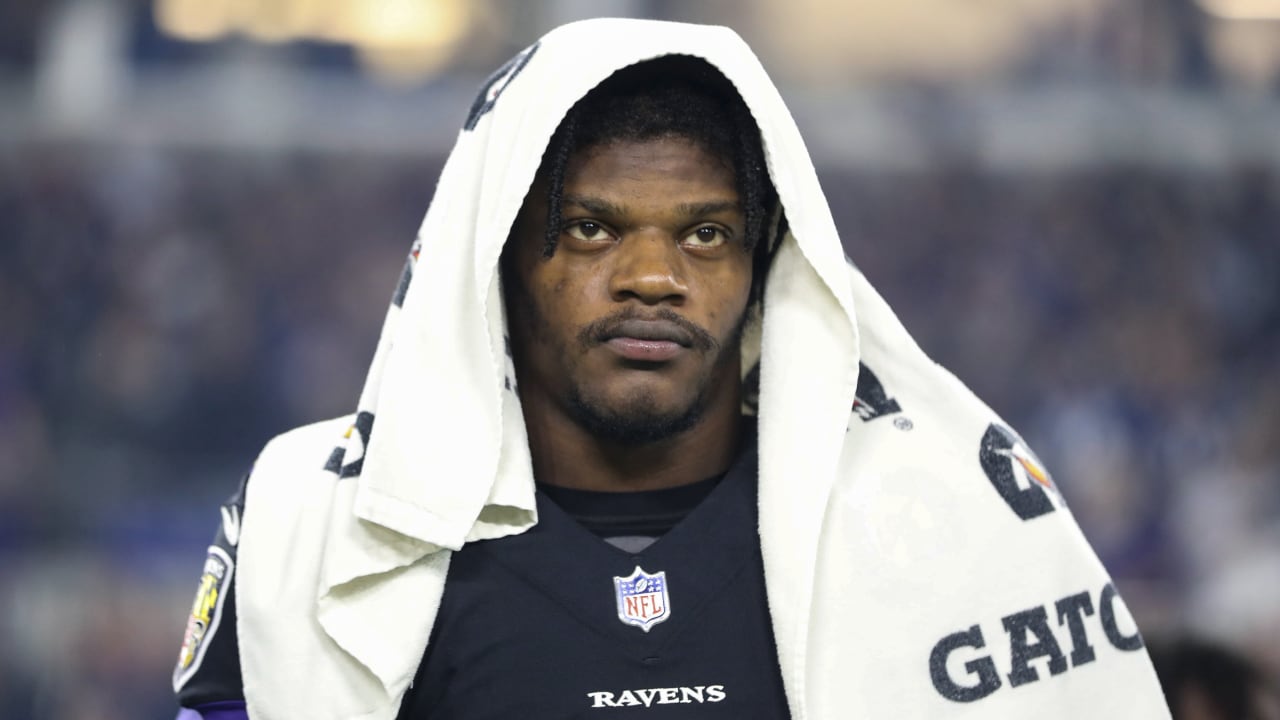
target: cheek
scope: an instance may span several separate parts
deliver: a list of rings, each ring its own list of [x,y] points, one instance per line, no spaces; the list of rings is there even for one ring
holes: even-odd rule
[[[598,311],[601,304],[608,302],[608,272],[599,267],[566,262],[552,267],[543,266],[535,277],[542,291],[542,301],[546,307],[555,307],[565,318],[580,318],[589,314],[593,308]]]
[[[548,302],[555,304],[564,311],[571,311],[581,302],[583,293],[582,288],[578,287],[567,276],[562,276],[548,284]]]
[[[582,315],[587,302],[587,291],[568,274],[545,266],[536,269],[529,279],[530,299],[540,320],[541,331],[535,340],[557,342],[558,337],[576,332],[575,328],[584,322]]]
[[[745,311],[750,298],[751,282],[751,267],[749,261],[738,267],[729,269],[714,281],[710,289],[717,296],[709,315],[713,320],[717,319],[726,324],[735,323]]]
[[[568,278],[562,275],[547,273],[542,277],[536,280],[535,290],[540,306],[547,310],[555,312],[557,316],[570,306],[574,292],[571,284]]]

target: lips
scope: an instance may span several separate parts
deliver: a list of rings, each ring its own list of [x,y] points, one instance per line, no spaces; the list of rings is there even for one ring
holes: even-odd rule
[[[693,338],[691,333],[677,323],[669,320],[659,319],[650,320],[638,319],[628,319],[619,322],[608,330],[605,338],[609,340],[623,338],[656,342],[669,342],[685,347],[690,347],[693,343]]]
[[[608,329],[603,338],[607,346],[620,356],[628,360],[643,362],[663,362],[671,360],[694,344],[694,335],[676,322],[660,319],[651,320],[637,319],[628,319],[617,323]]]

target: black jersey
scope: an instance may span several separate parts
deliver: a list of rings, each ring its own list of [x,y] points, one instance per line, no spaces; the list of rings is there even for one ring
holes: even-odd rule
[[[756,461],[753,433],[741,455],[724,478],[651,493],[577,493],[544,488],[537,495],[539,523],[521,535],[468,544],[452,555],[444,594],[427,649],[398,716],[401,720],[467,720],[489,718],[651,717],[655,718],[786,718],[787,711],[766,602],[757,528]],[[224,522],[211,549],[174,681],[183,707],[235,712],[243,697],[235,631],[234,571],[237,521],[244,508],[243,487],[222,509]],[[662,536],[645,548],[629,553],[602,537],[635,548],[637,538]]]
[[[552,718],[788,718],[766,599],[757,526],[756,465],[753,446],[696,508],[653,544],[638,552],[626,552],[589,531],[543,493],[538,496],[539,523],[522,535],[471,544],[453,555],[444,594],[428,648],[399,716],[401,720],[482,720],[517,717]]]
[[[538,483],[537,488],[538,494],[548,499],[585,528],[615,546],[627,552],[636,553],[646,548],[673,528],[704,500],[725,476],[722,474],[690,484],[657,490],[637,492],[608,492],[579,490]]]

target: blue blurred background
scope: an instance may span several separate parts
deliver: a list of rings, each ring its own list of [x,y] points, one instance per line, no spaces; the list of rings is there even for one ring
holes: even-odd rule
[[[555,24],[592,15],[641,16],[732,25],[752,44],[781,87],[813,151],[847,249],[924,347],[1018,428],[1046,462],[1149,637],[1194,630],[1242,651],[1273,672],[1280,670],[1280,215],[1280,0],[988,0],[982,3],[791,0],[21,0],[0,5],[0,718],[172,718],[169,677],[219,504],[273,433],[352,410],[401,264],[478,82],[493,68]]]

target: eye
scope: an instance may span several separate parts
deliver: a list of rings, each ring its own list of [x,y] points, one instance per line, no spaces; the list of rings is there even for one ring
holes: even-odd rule
[[[726,244],[729,240],[729,234],[719,227],[706,225],[699,227],[683,239],[682,244],[688,247],[701,248],[714,248]]]
[[[596,222],[583,220],[571,222],[564,228],[564,232],[574,239],[585,242],[601,242],[609,240],[611,236],[604,226]]]

